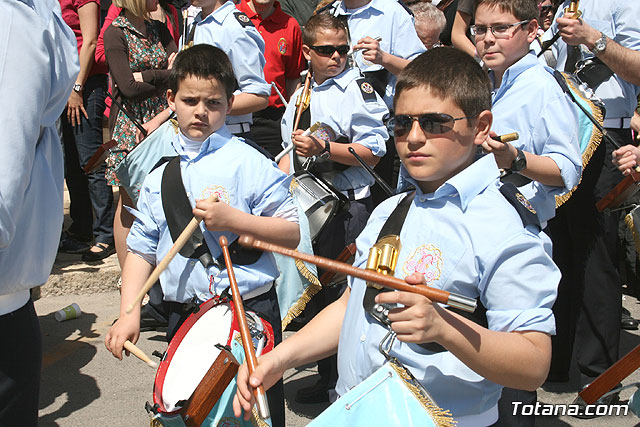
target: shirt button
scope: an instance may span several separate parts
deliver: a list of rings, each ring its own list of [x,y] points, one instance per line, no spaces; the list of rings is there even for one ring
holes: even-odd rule
[[[190,265],[193,266],[195,265],[195,261],[190,261]]]
[[[192,197],[191,196],[191,193],[189,192],[186,193],[188,198]]]
[[[360,338],[360,341],[363,342],[366,340],[366,335],[363,334]]]

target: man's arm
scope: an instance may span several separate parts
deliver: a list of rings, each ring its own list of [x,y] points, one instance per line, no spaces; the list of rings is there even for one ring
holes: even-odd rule
[[[628,82],[636,85],[640,85],[640,52],[624,47],[608,37],[606,48],[596,56],[601,60],[617,75]],[[584,44],[590,51],[594,48],[596,41],[601,37],[601,33],[581,19],[558,18],[557,21],[559,32],[566,43],[573,46]]]

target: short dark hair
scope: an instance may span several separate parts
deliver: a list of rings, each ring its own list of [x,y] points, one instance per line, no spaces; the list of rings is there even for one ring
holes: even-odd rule
[[[408,64],[399,75],[396,86],[394,100],[394,107],[401,94],[407,90],[417,88],[427,88],[432,91],[434,95],[443,99],[451,99],[464,112],[465,116],[474,117],[483,111],[491,109],[491,84],[487,74],[481,67],[470,55],[452,47],[438,47],[421,54]],[[469,127],[473,124],[469,122]]]
[[[311,17],[304,26],[302,36],[303,45],[311,46],[315,44],[317,33],[322,30],[328,30],[332,29],[339,32],[341,30],[348,34],[348,30],[345,23],[338,18],[328,13],[320,13]]]
[[[484,5],[487,7],[496,7],[503,12],[510,13],[517,19],[520,21],[539,19],[540,13],[537,4],[537,0],[476,0],[474,12],[480,5]]]
[[[224,88],[227,98],[229,100],[238,86],[231,62],[225,52],[217,47],[206,44],[198,44],[184,50],[176,56],[173,66],[169,73],[168,86],[175,94],[178,91],[180,82],[190,76],[198,78],[207,79],[214,78],[220,82]]]

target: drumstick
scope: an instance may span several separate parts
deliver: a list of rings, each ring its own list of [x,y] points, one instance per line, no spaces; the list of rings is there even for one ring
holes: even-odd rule
[[[229,279],[233,301],[237,313],[238,323],[248,368],[250,376],[256,369],[258,364],[244,308],[242,299],[235,276],[231,259],[228,247],[228,242],[225,236],[219,237],[219,243],[223,253]],[[264,419],[270,418],[269,407],[268,409],[267,398],[262,385],[254,390],[259,414]]]
[[[282,246],[261,241],[249,235],[243,235],[237,240],[241,245],[265,251],[275,252],[287,256],[317,265],[323,269],[345,274],[362,279],[369,282],[374,282],[388,288],[400,291],[415,293],[422,295],[428,298],[432,301],[448,305],[469,312],[474,312],[477,304],[476,300],[461,295],[422,285],[409,285],[404,280],[391,276],[381,274],[374,271],[355,267],[351,265],[322,257],[299,252]]]
[[[388,196],[393,196],[394,192],[392,188],[385,182],[383,178],[378,175],[356,152],[354,148],[350,147],[349,146],[348,150],[356,159],[362,166],[374,179]]]
[[[514,133],[510,133],[501,135],[492,136],[491,138],[494,140],[504,143],[511,142],[518,139],[520,135],[516,132],[512,132]]]
[[[161,262],[157,265],[148,278],[133,302],[127,307],[126,312],[128,314],[132,311],[135,306],[139,304],[150,289],[151,289],[158,279],[160,275],[168,266],[177,253],[181,250],[191,236],[199,226],[202,218],[193,217],[178,237],[175,242]],[[219,199],[215,193],[206,200],[210,202],[215,202]]]
[[[271,82],[271,84],[272,88],[273,88],[283,104],[285,108],[288,106],[288,103],[281,92],[277,87],[275,83],[276,82]]]
[[[275,162],[277,163],[286,155],[290,152],[292,151],[295,146],[292,142],[289,146],[280,152],[275,158]],[[307,136],[312,133],[316,131],[321,125],[321,122],[315,122],[310,128],[303,132],[302,136]]]
[[[124,349],[128,351],[135,356],[144,362],[153,369],[157,368],[157,363],[153,361],[141,350],[130,341],[126,340],[124,343]]]

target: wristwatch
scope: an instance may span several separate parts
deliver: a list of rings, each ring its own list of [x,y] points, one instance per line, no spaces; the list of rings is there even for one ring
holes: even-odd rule
[[[330,158],[330,143],[329,141],[325,141],[325,146],[322,152],[318,156],[320,159],[327,160]]]
[[[517,154],[512,163],[510,168],[505,171],[512,172],[517,172],[521,171],[525,169],[527,165],[527,162],[526,157],[524,153],[521,149],[517,149]]]
[[[607,45],[607,36],[603,33],[601,31],[601,37],[595,42],[594,47],[590,51],[592,54],[597,55],[603,51],[604,51]]]
[[[83,85],[78,83],[75,83],[73,86],[73,91],[78,93],[83,91]]]

